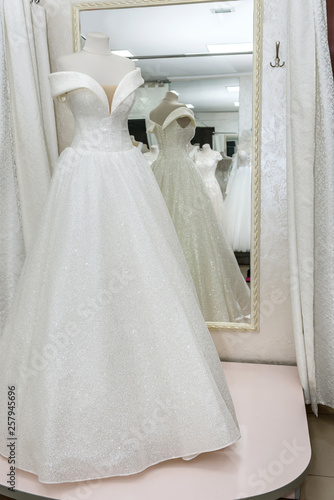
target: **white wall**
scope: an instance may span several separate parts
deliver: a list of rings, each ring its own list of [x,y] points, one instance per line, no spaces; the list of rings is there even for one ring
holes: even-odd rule
[[[259,333],[232,333],[221,331],[213,331],[212,336],[222,359],[244,361],[294,363],[295,358],[289,295],[288,270],[286,185],[286,155],[285,151],[286,137],[286,93],[285,89],[286,75],[286,68],[271,68],[269,64],[275,56],[275,40],[281,40],[281,56],[284,61],[287,40],[286,31],[287,0],[264,0],[263,53],[263,115],[261,155],[262,159],[261,174],[261,206],[260,293],[261,317]],[[71,17],[71,3],[67,0],[49,0],[44,2],[48,15],[50,51],[52,66],[55,71],[55,59],[61,55],[72,52]],[[65,141],[65,118],[60,121],[60,143]]]
[[[241,137],[243,131],[248,131],[252,129],[252,75],[246,75],[244,76],[240,76],[239,83],[240,81],[239,102],[239,137]]]

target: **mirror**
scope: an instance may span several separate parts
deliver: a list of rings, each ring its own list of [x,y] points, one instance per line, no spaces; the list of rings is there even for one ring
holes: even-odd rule
[[[157,140],[154,134],[147,132],[149,113],[161,102],[167,91],[175,91],[179,96],[179,101],[191,108],[195,116],[196,133],[188,148],[190,155],[205,144],[221,154],[214,176],[219,185],[227,223],[224,230],[245,279],[250,269],[250,314],[241,320],[229,321],[218,318],[205,318],[209,327],[233,330],[258,330],[259,283],[258,262],[260,199],[260,159],[261,71],[261,0],[225,0],[218,2],[194,2],[180,1],[176,4],[163,0],[129,0],[125,3],[117,1],[72,3],[74,50],[82,49],[86,33],[95,31],[107,34],[110,39],[110,49],[116,53],[132,58],[141,70],[145,82],[137,91],[136,100],[129,118],[129,128],[136,141],[146,144],[152,153],[157,150]],[[219,279],[224,280],[223,274]]]

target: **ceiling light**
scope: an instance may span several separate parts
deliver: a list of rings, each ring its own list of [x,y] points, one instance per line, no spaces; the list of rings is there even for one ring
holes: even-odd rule
[[[230,13],[235,11],[235,8],[227,7],[221,7],[223,8],[214,9],[210,9],[210,12],[213,14],[221,14]]]
[[[227,91],[230,92],[239,92],[240,88],[240,86],[226,86]]]
[[[235,54],[247,52],[253,52],[253,43],[238,43],[234,44],[223,44],[207,45],[207,48],[210,53],[220,53]]]
[[[191,104],[186,104],[186,107],[190,108],[188,109],[192,109],[195,107]]]
[[[133,55],[130,51],[126,50],[118,50],[114,51],[110,51],[114,54],[117,55],[124,57],[134,57],[134,53]]]
[[[239,103],[237,100],[235,103],[234,101],[234,106],[239,107]]]

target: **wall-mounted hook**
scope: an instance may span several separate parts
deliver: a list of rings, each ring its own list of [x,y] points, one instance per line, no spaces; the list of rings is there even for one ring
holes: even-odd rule
[[[271,67],[283,67],[285,64],[285,60],[281,65],[280,62],[279,51],[280,47],[280,43],[278,40],[276,43],[276,54],[275,63],[270,62]]]

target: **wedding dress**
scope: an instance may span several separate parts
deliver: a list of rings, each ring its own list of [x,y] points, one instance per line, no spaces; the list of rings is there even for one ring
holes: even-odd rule
[[[127,119],[135,98],[134,92],[143,82],[138,68],[126,75],[117,87],[110,112],[107,96],[99,83],[85,74],[71,71],[50,74],[52,94],[67,100],[75,118],[76,132],[72,145],[61,153],[52,181],[48,198],[33,245],[27,257],[4,332],[0,340],[0,401],[7,402],[9,387],[15,386],[17,406],[15,410],[18,436],[16,443],[16,467],[37,474],[41,482],[51,483],[68,482],[136,473],[158,462],[222,448],[236,441],[240,436],[232,402],[215,348],[202,316],[189,271],[167,209],[151,169],[140,151],[132,145],[127,127]],[[8,457],[7,404],[0,406],[0,452]]]
[[[238,147],[238,151],[233,161],[234,165],[229,182],[227,186],[227,193],[225,201],[226,227],[226,235],[228,240],[234,251],[249,252],[251,244],[251,145],[244,150]]]
[[[198,169],[187,153],[187,145],[194,135],[195,131],[195,124],[193,112],[184,106],[173,110],[167,117],[162,125],[150,121],[148,131],[155,134],[159,145],[159,155],[157,159],[151,166],[166,202],[194,281],[204,318],[209,321],[231,321],[242,322],[250,312],[250,291],[242,275],[234,255],[227,241],[221,226],[215,214],[212,203]],[[178,118],[189,117],[189,124],[183,128],[178,122]]]
[[[201,174],[213,205],[213,207],[217,217],[223,228],[226,232],[226,217],[222,192],[218,181],[215,174],[218,161],[222,159],[221,153],[211,150],[205,152],[199,151],[196,154],[194,159],[195,163]]]

